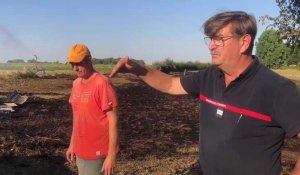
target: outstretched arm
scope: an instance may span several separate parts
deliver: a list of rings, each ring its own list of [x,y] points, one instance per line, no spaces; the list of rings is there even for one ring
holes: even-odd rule
[[[124,57],[116,64],[112,71],[110,75],[110,77],[114,77],[117,73],[131,73],[136,75],[140,78],[146,83],[152,87],[162,92],[163,92],[176,95],[187,94],[187,93],[182,86],[180,82],[180,78],[178,77],[174,77],[157,70],[152,69],[143,65],[137,63],[131,60],[127,57]]]

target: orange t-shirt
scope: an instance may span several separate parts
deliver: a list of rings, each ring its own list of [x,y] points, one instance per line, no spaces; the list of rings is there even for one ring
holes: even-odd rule
[[[108,79],[99,73],[94,73],[86,83],[82,83],[82,78],[78,78],[74,81],[69,101],[71,103],[73,112],[73,145],[74,153],[81,158],[86,159],[95,159],[102,158],[106,156],[108,152],[109,135],[108,124],[108,120],[106,112],[117,106],[117,99],[114,91]]]

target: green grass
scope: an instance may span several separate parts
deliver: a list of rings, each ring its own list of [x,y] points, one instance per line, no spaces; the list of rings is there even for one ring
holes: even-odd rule
[[[42,63],[35,64],[31,63],[0,63],[0,70],[18,71],[29,70],[30,70],[37,67],[39,69],[43,69],[51,71],[56,70],[66,70],[70,68],[69,65],[62,64]]]
[[[39,63],[35,64],[31,63],[0,63],[0,71],[17,71],[32,70],[35,68],[36,68],[47,71],[71,71],[71,66],[68,64],[50,63]],[[108,65],[98,64],[94,64],[95,69],[98,71],[102,71],[105,73],[106,73],[110,72],[114,65]]]

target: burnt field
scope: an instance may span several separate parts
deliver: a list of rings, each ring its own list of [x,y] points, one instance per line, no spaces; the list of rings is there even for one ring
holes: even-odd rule
[[[117,170],[116,174],[202,174],[197,161],[198,150],[197,148],[199,124],[198,116],[199,102],[188,96],[172,96],[164,94],[154,90],[135,78],[127,75],[123,76],[113,80],[118,95],[119,103],[120,151],[118,157]],[[68,163],[65,158],[65,152],[68,146],[72,127],[72,115],[70,106],[68,102],[69,91],[73,80],[72,76],[57,77],[9,81],[2,79],[0,81],[1,93],[0,91],[1,101],[5,101],[6,98],[12,91],[17,90],[21,93],[30,97],[23,105],[16,107],[10,118],[0,119],[0,175],[25,175],[29,174],[56,175],[62,174],[67,175],[76,174],[76,168]],[[296,156],[300,154],[300,139],[287,139],[285,143],[282,158],[283,158],[284,174],[290,174],[291,170],[295,163]]]

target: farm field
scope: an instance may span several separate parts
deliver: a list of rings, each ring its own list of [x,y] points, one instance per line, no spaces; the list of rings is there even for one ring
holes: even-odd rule
[[[199,103],[188,96],[173,96],[164,94],[154,90],[133,76],[125,74],[112,79],[113,84],[115,85],[119,100],[120,136],[120,151],[117,164],[116,174],[122,175],[133,174],[141,175],[146,174],[160,175],[185,174],[202,174],[197,162],[198,150],[197,146],[199,125],[198,121]],[[15,109],[17,110],[11,114],[11,119],[0,119],[0,175],[30,175],[34,174],[51,175],[69,175],[76,174],[76,168],[65,160],[65,152],[69,144],[72,122],[72,116],[68,99],[70,88],[75,77],[69,72],[55,74],[41,78],[13,78],[10,74],[19,74],[5,71],[0,76],[0,101],[5,102],[9,94],[15,90],[30,97],[28,101]],[[300,155],[300,139],[286,139],[282,156],[284,175],[290,174],[297,155]],[[300,89],[300,71],[286,71],[278,70],[277,72],[292,79]]]

